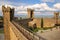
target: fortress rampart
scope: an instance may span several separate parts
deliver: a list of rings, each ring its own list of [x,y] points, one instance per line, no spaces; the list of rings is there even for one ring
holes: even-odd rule
[[[7,7],[7,8],[4,6],[2,6],[3,17],[4,27],[5,40],[41,40],[39,39],[45,40],[45,39],[37,35],[32,32],[28,31],[26,28],[22,28],[24,27],[20,25],[13,20],[14,16],[14,8]],[[30,18],[32,18],[31,16]]]

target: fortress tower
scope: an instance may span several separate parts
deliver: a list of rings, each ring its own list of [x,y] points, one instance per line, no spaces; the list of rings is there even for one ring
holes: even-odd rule
[[[10,20],[11,22],[14,18],[14,8],[10,9]]]
[[[29,7],[27,10],[28,14],[28,18],[33,18],[34,16],[34,12],[33,14],[34,10],[33,9],[29,9]]]
[[[9,25],[8,25],[10,20],[11,22],[14,16],[14,8],[10,9],[12,8],[8,7],[7,8],[4,6],[2,6],[3,18],[4,16],[3,20],[4,18],[4,28],[5,40],[10,40],[10,36],[9,29]]]
[[[54,13],[55,25],[57,25],[58,24],[59,12],[54,12]]]

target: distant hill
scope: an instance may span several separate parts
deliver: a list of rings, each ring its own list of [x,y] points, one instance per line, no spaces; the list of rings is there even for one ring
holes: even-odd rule
[[[34,15],[35,18],[47,17],[49,18],[54,16],[52,15]],[[27,18],[27,15],[14,15],[17,17]]]

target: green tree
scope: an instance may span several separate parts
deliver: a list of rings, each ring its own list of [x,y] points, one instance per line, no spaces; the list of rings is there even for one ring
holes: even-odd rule
[[[43,28],[43,18],[41,18],[41,28]]]

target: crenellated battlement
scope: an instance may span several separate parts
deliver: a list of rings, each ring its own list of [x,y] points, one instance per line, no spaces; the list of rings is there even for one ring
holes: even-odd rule
[[[34,11],[34,9],[27,8],[27,11]]]
[[[8,18],[9,16],[10,20],[13,19],[14,15],[14,8],[11,8],[7,6],[6,8],[3,4],[2,9],[3,15],[4,15],[8,16],[5,18]]]
[[[27,8],[28,16],[30,18],[34,18],[34,10],[32,9]]]
[[[13,19],[14,15],[14,8],[11,8],[7,6],[6,8],[3,4],[2,9],[4,20],[3,19],[4,23],[4,30],[5,36],[5,40],[10,40],[10,31],[9,22]],[[7,30],[8,30],[8,31],[7,32]],[[7,36],[7,34],[8,34],[8,35]]]
[[[7,6],[7,9],[3,4],[2,9],[2,11],[5,12],[10,12],[10,10],[11,8]]]
[[[28,16],[27,17],[29,17],[28,19],[24,19],[19,21],[18,20],[16,21],[16,20],[13,20],[14,17],[14,8],[11,8],[7,6],[6,8],[4,5],[2,6],[2,12],[3,12],[4,21],[3,22],[4,22],[4,34],[5,34],[5,40],[40,40],[41,39],[41,40],[45,40],[46,39],[41,37],[41,36],[37,35],[32,31],[30,29],[27,28],[30,26],[30,27],[39,28],[43,26],[43,27],[53,27],[55,24],[58,24],[58,21],[60,25],[60,19],[58,17],[59,17],[59,12],[54,12],[54,18],[42,18],[42,20],[41,19],[36,19],[34,18],[34,10],[33,9],[27,8]],[[29,18],[31,18],[29,19]],[[55,23],[55,22],[57,22]],[[43,25],[41,26],[41,25]],[[31,19],[32,18],[32,19]],[[33,18],[34,18],[34,19]],[[32,19],[33,19],[33,20]],[[58,19],[59,19],[59,20]],[[41,21],[42,21],[42,22]]]
[[[58,24],[59,14],[59,12],[54,12],[54,17],[56,26]]]

